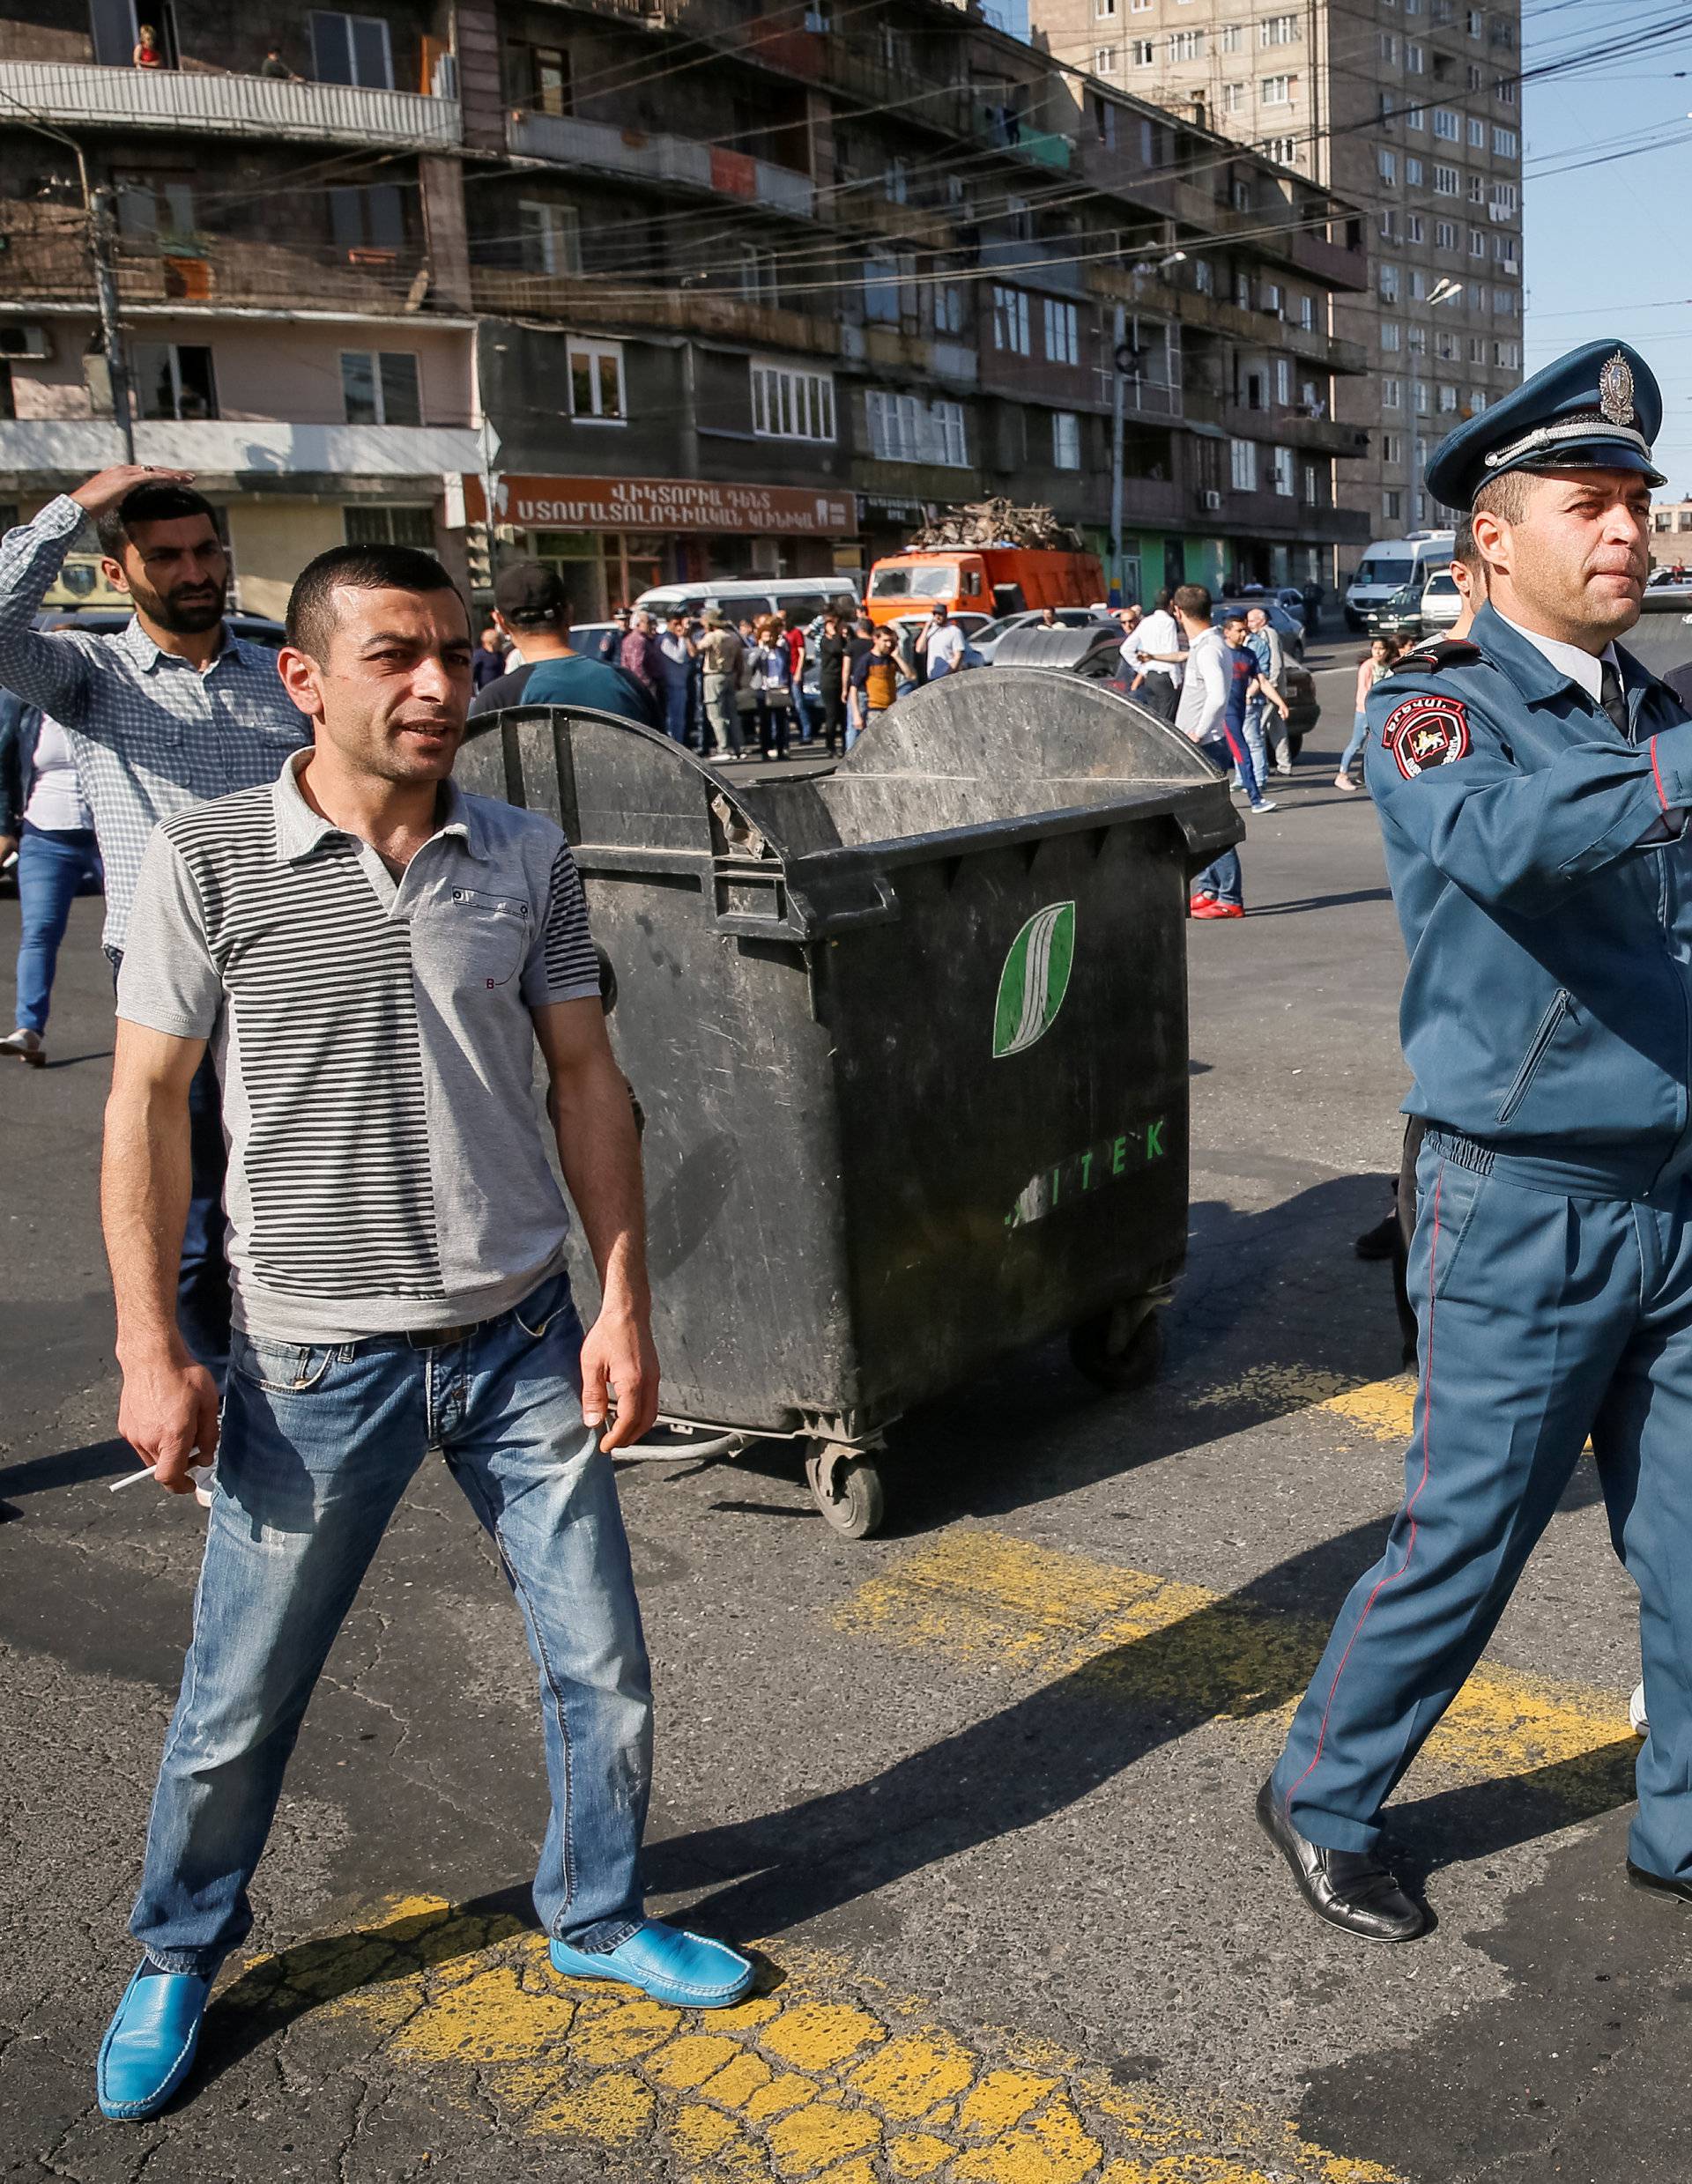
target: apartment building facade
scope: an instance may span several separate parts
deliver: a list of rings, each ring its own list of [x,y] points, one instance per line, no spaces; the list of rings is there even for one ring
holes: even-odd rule
[[[1366,514],[1382,536],[1448,521],[1424,490],[1425,460],[1444,433],[1518,385],[1522,375],[1520,0],[1473,7],[1453,0],[1030,0],[1035,43],[1105,81],[1239,137],[1368,211],[1369,287],[1333,298],[1332,331],[1366,349],[1370,369],[1336,382],[1336,417],[1368,433],[1367,454],[1340,473],[1340,504]]]
[[[133,69],[134,0],[0,0],[0,501],[24,513],[118,452],[82,183],[107,199],[137,457],[193,467],[226,507],[243,605],[274,612],[304,559],[345,537],[432,542],[481,589],[488,553],[533,552],[558,566],[584,619],[659,581],[756,574],[858,575],[932,507],[991,492],[1046,502],[1109,554],[1113,450],[1123,451],[1121,574],[1132,592],[1180,576],[1302,581],[1368,529],[1335,500],[1334,475],[1360,455],[1336,389],[1367,368],[1360,345],[1332,331],[1333,298],[1360,293],[1368,277],[1360,219],[1317,183],[1104,84],[1090,85],[946,0],[778,11],[732,0],[360,0],[356,13],[282,1],[251,23],[198,0],[157,7],[167,67]]]

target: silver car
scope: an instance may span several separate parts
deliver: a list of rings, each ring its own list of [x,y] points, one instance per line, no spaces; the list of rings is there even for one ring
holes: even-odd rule
[[[1463,601],[1451,571],[1447,568],[1436,572],[1429,577],[1422,590],[1420,604],[1421,631],[1424,635],[1438,635],[1449,631],[1463,611]]]

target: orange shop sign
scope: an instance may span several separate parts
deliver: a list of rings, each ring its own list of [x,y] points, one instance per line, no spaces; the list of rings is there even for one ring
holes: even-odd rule
[[[773,532],[851,537],[857,530],[855,499],[844,492],[700,480],[544,477],[502,474],[494,478],[495,522],[527,529],[757,534]],[[482,480],[465,473],[462,486],[465,517],[471,523],[486,520]]]

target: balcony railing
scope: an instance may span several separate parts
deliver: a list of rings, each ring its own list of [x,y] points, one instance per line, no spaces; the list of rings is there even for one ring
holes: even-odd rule
[[[1097,264],[1087,267],[1087,282],[1096,293],[1125,303],[1130,308],[1166,316],[1186,326],[1227,334],[1271,351],[1288,351],[1331,372],[1364,374],[1371,368],[1364,344],[1329,334],[1324,329],[1304,328],[1277,315],[1252,309],[1123,268]]]
[[[808,175],[688,138],[645,132],[580,117],[514,111],[508,119],[507,148],[514,154],[647,180],[675,182],[731,196],[775,211],[808,218],[813,210],[813,190]]]
[[[556,317],[584,330],[600,327],[646,327],[710,335],[746,342],[749,346],[832,355],[840,350],[839,329],[833,322],[727,293],[681,287],[661,290],[611,277],[548,275],[475,266],[471,276],[473,308],[494,315]]]
[[[461,113],[456,101],[404,92],[181,70],[145,70],[67,63],[0,61],[0,120],[21,107],[50,122],[118,128],[153,128],[425,149],[456,145],[461,138]]]
[[[203,479],[240,476],[430,478],[479,470],[482,460],[480,434],[470,426],[382,426],[212,420],[145,420],[134,426],[137,461],[190,469]],[[80,477],[123,459],[116,425],[95,420],[0,420],[0,474]]]
[[[124,242],[115,256],[119,297],[125,307],[162,306],[292,308],[343,307],[378,314],[427,315],[431,263],[416,249],[336,249],[332,246],[194,235],[140,248]],[[93,272],[85,244],[76,232],[12,225],[0,214],[0,285],[11,308],[23,311],[32,303],[94,305]]]

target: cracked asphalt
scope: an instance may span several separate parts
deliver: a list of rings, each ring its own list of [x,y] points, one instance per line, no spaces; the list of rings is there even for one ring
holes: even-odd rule
[[[658,1684],[658,1763],[648,1870],[654,1906],[755,1949],[763,1973],[752,2003],[705,2019],[549,1978],[525,1893],[545,1800],[531,1670],[499,1573],[442,1468],[422,1472],[351,1616],[310,1714],[256,1895],[259,1927],[219,1988],[190,2091],[152,2125],[107,2126],[93,2108],[93,2051],[133,1958],[125,1932],[153,1772],[187,1633],[200,1529],[192,1505],[104,1490],[132,1461],[115,1441],[109,1304],[95,1218],[95,1154],[112,1029],[96,903],[78,904],[62,964],[48,1070],[0,1070],[0,1496],[17,1518],[0,1525],[0,2173],[107,2184],[394,2179],[963,2179],[963,2184],[1606,2184],[1692,2171],[1678,2069],[1691,1992],[1681,1914],[1623,1888],[1636,1614],[1589,1479],[1577,1481],[1498,1635],[1466,1720],[1406,1781],[1396,1827],[1440,1923],[1414,1948],[1371,1951],[1311,1921],[1250,1817],[1309,1641],[1377,1547],[1399,1485],[1398,1346],[1386,1270],[1357,1262],[1350,1240],[1386,1211],[1403,1085],[1394,1025],[1401,958],[1369,807],[1330,785],[1348,720],[1350,666],[1323,673],[1324,723],[1274,817],[1250,823],[1245,924],[1194,928],[1191,1249],[1155,1389],[1104,1399],[1076,1378],[1061,1344],[1016,1358],[895,1433],[887,1534],[854,1547],[825,1531],[790,1455],[769,1447],[733,1466],[626,1470],[622,1491]],[[18,909],[3,901],[0,959],[9,968]]]

